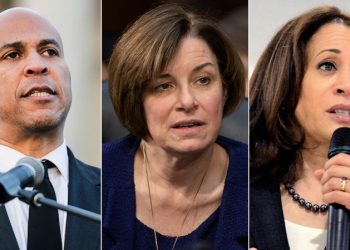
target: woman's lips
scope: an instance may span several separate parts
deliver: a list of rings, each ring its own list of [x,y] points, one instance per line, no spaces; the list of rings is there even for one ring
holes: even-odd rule
[[[332,107],[328,110],[326,111],[330,113],[332,118],[334,119],[338,122],[343,123],[350,123],[350,105],[339,104]]]
[[[187,134],[195,134],[199,132],[200,132],[201,128],[202,130],[206,124],[206,123],[200,120],[188,120],[184,121],[181,121],[177,122],[173,125],[171,127],[172,130],[178,133]]]
[[[175,124],[170,127],[175,128],[189,128],[198,126],[202,126],[206,124],[203,121],[199,120],[184,120],[182,121],[176,122]]]

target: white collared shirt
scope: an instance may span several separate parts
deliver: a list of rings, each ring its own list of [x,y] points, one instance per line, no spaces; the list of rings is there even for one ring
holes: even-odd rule
[[[67,205],[68,201],[68,188],[69,172],[68,167],[69,163],[66,144],[64,141],[60,146],[40,159],[40,160],[45,159],[49,160],[55,164],[57,168],[52,168],[48,169],[49,178],[55,190],[57,202]],[[29,207],[30,206],[16,198],[4,204],[18,244],[20,249],[21,250],[26,250],[27,248],[28,225]],[[3,145],[0,145],[0,172],[4,173],[12,169],[21,158],[25,157],[27,156],[13,149]],[[66,212],[59,210],[59,221],[62,240],[62,246],[64,246],[66,222],[67,217]]]

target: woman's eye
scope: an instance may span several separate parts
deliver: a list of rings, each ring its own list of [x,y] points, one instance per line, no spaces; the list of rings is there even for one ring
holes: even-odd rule
[[[165,91],[171,88],[172,86],[172,85],[168,83],[164,83],[162,84],[161,84],[155,87],[156,91]]]
[[[16,59],[20,57],[18,56],[20,56],[18,52],[12,52],[10,53],[9,53],[3,57],[6,59]]]
[[[50,57],[53,56],[57,56],[60,54],[56,51],[58,50],[52,49],[48,49],[44,51],[43,54],[43,55],[50,56]]]
[[[321,63],[319,66],[319,70],[320,69],[323,71],[331,71],[336,70],[336,69],[335,65],[331,62],[324,62],[325,63]]]
[[[207,77],[202,77],[198,79],[197,82],[198,84],[202,85],[206,85],[210,83],[210,79]]]

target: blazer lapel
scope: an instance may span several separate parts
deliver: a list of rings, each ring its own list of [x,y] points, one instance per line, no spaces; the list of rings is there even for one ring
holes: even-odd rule
[[[97,213],[100,213],[100,179],[96,180],[96,173],[92,169],[76,159],[68,148],[69,162],[69,174],[68,203],[71,205]],[[68,213],[65,238],[65,250],[88,249],[100,249],[100,224]]]
[[[289,249],[288,241],[285,226],[282,207],[280,190],[278,185],[262,184],[257,184],[251,185],[250,192],[250,233],[251,247],[256,245],[258,249],[268,249],[272,250]],[[278,237],[275,235],[278,234]]]
[[[18,244],[17,242],[9,219],[5,208],[3,205],[0,205],[0,245],[2,250],[19,250]]]

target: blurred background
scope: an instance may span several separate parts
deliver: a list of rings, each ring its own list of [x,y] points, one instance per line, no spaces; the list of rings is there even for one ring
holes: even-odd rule
[[[111,52],[116,41],[126,28],[129,25],[139,16],[151,8],[159,5],[159,1],[147,0],[133,0],[125,1],[103,0],[102,17],[102,55],[103,65],[102,102],[103,111],[102,118],[102,141],[107,142],[122,137],[128,133],[126,129],[122,127],[117,118],[109,98],[108,87],[108,78],[106,70]],[[224,31],[240,54],[247,70],[248,44],[248,0],[218,0],[214,1],[210,0],[170,0],[161,2],[179,3],[189,7],[212,17],[217,20]],[[247,143],[248,139],[248,101],[246,97],[245,100],[235,113],[225,118],[222,126],[222,130],[220,134]]]
[[[67,0],[53,1],[31,0],[20,0],[14,1],[0,0],[0,6],[1,10],[18,6],[27,7],[36,10],[51,21],[61,35],[64,47],[65,59],[70,69],[72,82],[73,102],[66,122],[65,131],[65,137],[67,144],[72,150],[77,158],[92,165],[101,166],[101,28],[100,24],[101,16],[101,2],[94,0],[77,0],[71,1]]]
[[[334,5],[338,7],[343,11],[350,12],[350,1],[338,0],[310,0],[296,3],[296,1],[284,0],[267,0],[263,1],[257,0],[249,0],[249,73],[250,76],[260,56],[273,36],[287,21],[306,11],[321,5]]]

